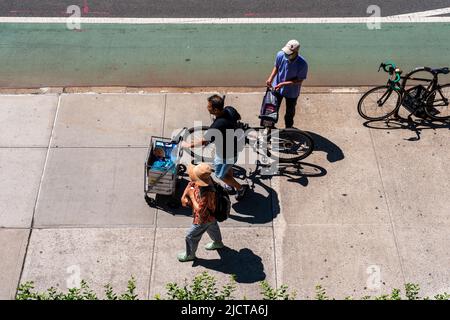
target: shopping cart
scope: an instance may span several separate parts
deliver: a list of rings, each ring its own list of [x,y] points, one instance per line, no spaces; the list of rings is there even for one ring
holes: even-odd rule
[[[145,199],[150,206],[157,207],[156,195],[174,196],[176,192],[177,184],[179,177],[183,175],[186,171],[186,166],[180,163],[181,158],[184,150],[178,146],[183,139],[184,128],[179,134],[172,138],[152,136],[150,140],[149,150],[147,156],[145,164],[144,183],[144,187]],[[163,152],[164,156],[160,157],[154,153],[156,149],[161,149],[157,152]],[[177,202],[174,198],[170,204],[175,205]],[[148,194],[154,194],[156,198],[151,198]]]

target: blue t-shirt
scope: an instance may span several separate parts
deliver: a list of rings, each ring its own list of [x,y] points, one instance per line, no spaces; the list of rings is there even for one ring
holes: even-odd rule
[[[275,62],[275,66],[279,70],[273,80],[272,85],[274,87],[279,83],[296,79],[303,80],[307,79],[308,66],[307,62],[302,56],[298,55],[294,61],[290,62],[283,51],[279,51],[276,56]],[[301,85],[296,84],[294,85],[288,85],[281,88],[280,91],[281,95],[288,98],[297,98],[300,93],[300,89]]]

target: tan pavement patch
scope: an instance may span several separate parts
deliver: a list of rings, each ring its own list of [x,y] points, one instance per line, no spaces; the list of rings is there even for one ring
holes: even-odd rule
[[[390,292],[391,288],[403,288],[403,278],[397,251],[391,228],[387,225],[370,226],[366,225],[316,225],[286,227],[283,233],[279,233],[276,226],[275,230],[277,246],[277,270],[279,274],[280,282],[288,284],[292,289],[296,289],[301,299],[315,299],[315,285],[322,285],[331,297],[342,299],[349,295],[357,299],[367,295],[378,295]]]
[[[428,224],[424,225],[417,225],[413,227],[396,226],[396,230],[402,262],[404,266],[405,278],[407,282],[419,284],[421,288],[421,296],[433,296],[437,294],[441,294],[445,292],[450,293],[450,258],[448,249],[450,246],[450,234],[448,225],[440,224]]]
[[[0,148],[0,223],[0,227],[15,227],[30,228],[31,224],[35,205],[47,152],[47,149],[41,148]]]
[[[90,286],[99,296],[104,298],[104,285],[111,284],[117,292],[124,292],[127,286],[127,282],[133,275],[136,279],[137,293],[142,300],[148,295],[151,262],[153,247],[154,229],[139,228],[141,229],[61,229],[33,230],[21,282],[34,281],[36,286],[36,290],[45,290],[53,286],[65,292],[70,287],[78,285],[81,280],[87,281]]]
[[[1,269],[0,278],[0,299],[3,300],[14,299],[19,281],[26,249],[29,232],[29,230],[7,229],[0,229],[0,243],[2,244],[0,247],[0,271]]]
[[[164,136],[169,137],[174,133],[177,133],[181,129],[185,127],[188,128],[202,126],[209,126],[212,122],[212,120],[207,109],[208,104],[207,99],[211,94],[202,93],[194,94],[181,94],[167,94],[166,99],[166,112],[164,126]]]
[[[51,132],[53,125],[58,102],[58,95],[41,95],[37,96],[21,95],[16,96],[0,96],[0,147],[48,147]]]
[[[450,186],[450,174],[448,168],[450,163],[449,142],[450,134],[449,129],[423,130],[418,141],[410,140],[411,137],[416,137],[415,133],[408,130],[377,130],[371,129],[383,181],[394,223],[400,226],[408,227],[420,226],[427,224],[441,224],[450,225],[449,206],[449,199],[447,192]]]
[[[126,95],[110,94],[104,95],[94,94],[66,95],[61,96],[61,103],[55,130],[52,146],[65,147],[93,147],[116,146],[148,146],[151,135],[161,136],[164,113],[164,96],[158,95]]]
[[[35,225],[41,227],[54,226],[149,226],[154,224],[156,210],[148,206],[144,199],[144,163],[147,150],[143,148],[62,148],[51,149],[37,209]]]

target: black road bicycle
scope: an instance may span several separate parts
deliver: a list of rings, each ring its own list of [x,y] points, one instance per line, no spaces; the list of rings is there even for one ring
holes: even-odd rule
[[[278,129],[270,127],[261,126],[257,127],[252,127],[248,124],[239,121],[236,130],[242,130],[241,134],[237,134],[237,139],[243,139],[243,145],[249,145],[256,152],[263,157],[263,163],[271,159],[280,163],[295,163],[307,157],[313,152],[314,144],[312,137],[307,133],[295,128]],[[195,162],[213,162],[215,155],[215,144],[211,143],[206,145],[193,148],[189,150]],[[207,126],[189,128],[183,140],[187,142],[199,141],[204,137],[209,127]]]
[[[371,121],[383,120],[393,115],[400,120],[401,118],[398,113],[400,107],[404,106],[410,113],[407,118],[408,121],[412,121],[411,116],[414,115],[421,118],[428,118],[432,120],[443,121],[450,119],[450,108],[449,104],[450,94],[450,84],[441,85],[437,82],[439,74],[449,74],[449,67],[435,69],[428,67],[424,67],[416,68],[405,76],[401,76],[402,72],[394,63],[381,63],[378,72],[382,69],[390,75],[387,85],[375,87],[364,94],[359,101],[358,106],[358,113],[365,119]]]

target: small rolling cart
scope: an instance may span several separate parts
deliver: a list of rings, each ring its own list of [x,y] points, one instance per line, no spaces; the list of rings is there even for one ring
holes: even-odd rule
[[[144,186],[145,200],[150,206],[155,207],[158,205],[156,195],[161,195],[170,196],[174,199],[167,204],[171,206],[177,206],[178,202],[174,197],[179,179],[186,171],[186,166],[180,163],[183,152],[179,145],[183,139],[184,129],[173,138],[168,138],[152,136],[150,142],[149,149],[145,163]],[[150,197],[151,194],[155,194],[154,198]]]

